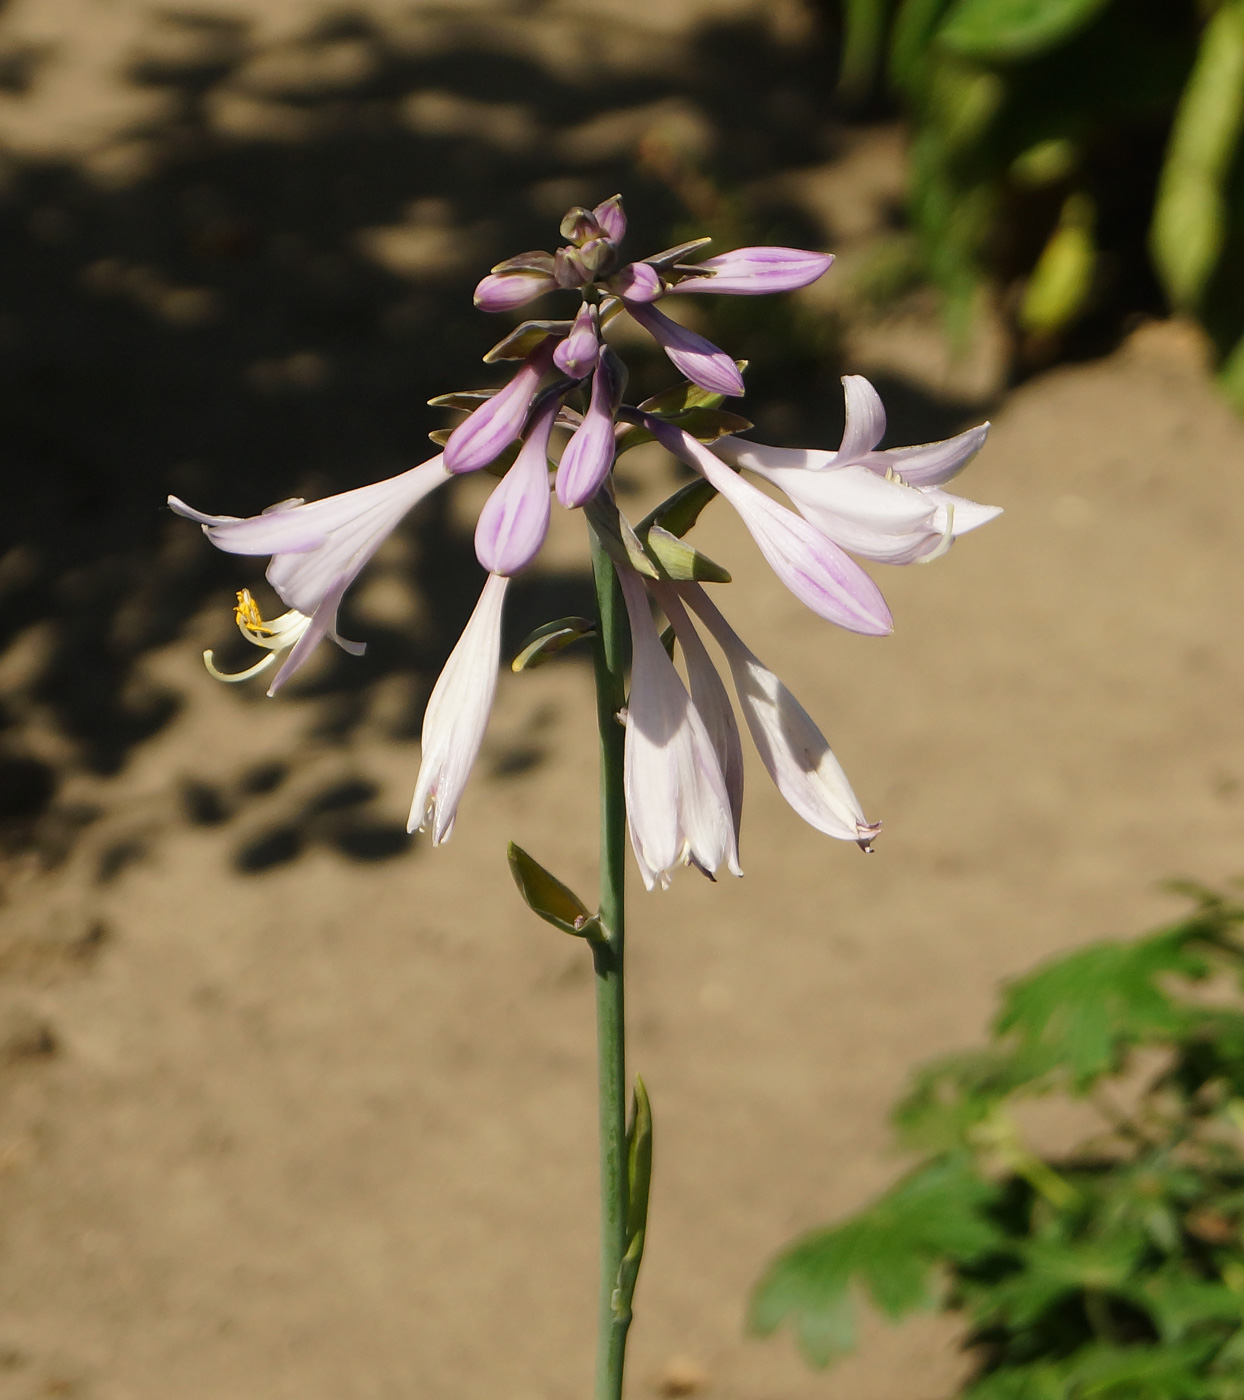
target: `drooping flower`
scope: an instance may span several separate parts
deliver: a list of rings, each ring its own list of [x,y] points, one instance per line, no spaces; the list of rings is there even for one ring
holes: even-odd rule
[[[624,303],[630,316],[656,340],[672,363],[692,382],[712,392],[731,397],[741,396],[746,392],[742,377],[732,358],[704,337],[675,322],[651,305],[628,300]]]
[[[798,598],[819,615],[847,629],[869,635],[885,635],[892,630],[892,618],[877,585],[839,546],[797,515],[783,507],[730,470],[712,451],[675,425],[642,413],[638,418],[665,447],[701,473],[735,508],[775,574]]]
[[[242,635],[248,642],[268,652],[257,662],[239,672],[225,673],[216,668],[212,649],[203,651],[204,666],[215,679],[232,684],[250,679],[269,669],[283,653],[294,647],[310,627],[312,618],[292,609],[266,622],[255,600],[246,588],[236,594],[235,620]],[[361,654],[364,645],[336,637],[337,644],[352,654]]]
[[[460,800],[480,749],[495,696],[500,653],[501,619],[508,578],[490,573],[475,608],[436,683],[427,704],[422,729],[422,758],[407,826],[408,831],[430,828],[434,846],[446,841],[452,832]]]
[[[567,508],[580,507],[593,498],[610,471],[615,457],[614,414],[622,389],[621,380],[622,368],[611,351],[606,348],[600,356],[593,378],[590,402],[586,413],[563,449],[556,476],[556,490],[559,501]]]
[[[272,556],[265,576],[292,612],[265,624],[252,601],[244,617],[240,605],[238,620],[247,638],[267,647],[264,636],[281,638],[281,644],[256,669],[266,669],[281,648],[291,648],[268,691],[273,695],[307,659],[318,642],[326,636],[353,654],[361,654],[363,645],[343,640],[336,631],[337,613],[345,591],[405,515],[430,492],[449,479],[440,455],[390,479],[309,503],[296,498],[278,504],[250,518],[206,515],[171,495],[167,502],[176,513],[200,523],[211,542],[225,553]]]
[[[630,622],[633,660],[626,716],[624,782],[629,830],[638,867],[647,888],[668,887],[672,871],[680,864],[691,864],[712,877],[723,862],[737,876],[740,872],[730,799],[712,738],[659,639],[639,575],[623,565],[617,570]]]
[[[867,850],[881,824],[868,822],[843,770],[818,727],[780,679],[750,651],[726,621],[700,584],[677,584],[678,593],[705,623],[727,660],[743,715],[763,763],[785,800],[811,826],[835,838],[855,841]]]

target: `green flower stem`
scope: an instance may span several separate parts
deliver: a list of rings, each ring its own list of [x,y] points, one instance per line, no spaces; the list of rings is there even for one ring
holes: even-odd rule
[[[622,598],[611,561],[593,532],[591,536],[593,570],[600,623],[594,646],[597,711],[600,745],[600,813],[601,819],[600,908],[602,936],[592,941],[596,991],[601,1191],[601,1267],[595,1400],[621,1400],[629,1310],[615,1311],[614,1295],[625,1250],[628,1207],[624,987],[624,898],[626,810],[623,782],[624,730],[617,717],[625,702],[625,670],[629,645],[629,630]]]

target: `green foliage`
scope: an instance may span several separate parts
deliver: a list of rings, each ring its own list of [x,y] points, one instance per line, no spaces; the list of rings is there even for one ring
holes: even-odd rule
[[[909,210],[925,273],[944,293],[948,327],[958,340],[967,335],[982,294],[991,287],[1009,311],[1020,354],[1050,351],[1092,318],[1155,305],[1162,290],[1170,307],[1201,319],[1217,347],[1225,388],[1244,410],[1244,58],[1244,0],[842,0],[844,43],[840,88],[846,100],[856,100],[886,83],[911,119]]]
[[[789,1324],[809,1362],[822,1366],[854,1345],[854,1310],[861,1294],[892,1320],[934,1305],[965,1317],[976,1368],[962,1395],[969,1400],[1244,1400],[1244,938],[1244,907],[1212,892],[1184,887],[1197,904],[1185,920],[1135,941],[1095,944],[1058,959],[1006,987],[987,1049],[944,1058],[921,1071],[893,1116],[904,1143],[925,1153],[923,1161],[875,1203],[846,1221],[797,1240],[775,1259],[753,1295],[752,1323],[762,1333]],[[1049,1095],[1081,1100],[1095,1112],[1099,1127],[1073,1151],[1056,1157],[1027,1142],[1021,1125],[1024,1102]]]

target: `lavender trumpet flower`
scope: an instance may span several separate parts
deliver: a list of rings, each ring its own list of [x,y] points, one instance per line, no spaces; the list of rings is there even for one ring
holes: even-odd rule
[[[258,516],[244,518],[204,514],[171,495],[167,502],[176,513],[200,523],[211,542],[225,553],[272,556],[266,578],[292,611],[266,624],[249,593],[239,594],[238,623],[249,640],[270,649],[270,655],[243,674],[248,677],[270,667],[284,648],[290,653],[269,688],[272,696],[304,663],[325,635],[351,654],[361,654],[365,646],[339,637],[336,628],[337,612],[345,591],[404,516],[428,494],[449,479],[440,455],[388,480],[309,503],[296,498],[273,506]]]
[[[594,497],[610,471],[615,457],[614,414],[622,389],[622,367],[607,348],[600,356],[593,378],[589,408],[563,450],[556,476],[556,493],[561,504],[567,508],[581,507]]]
[[[913,484],[906,471],[944,481],[961,469],[982,445],[990,425],[984,424],[945,442],[881,452],[874,450],[885,429],[884,408],[872,385],[860,376],[844,377],[848,420],[838,452],[814,452],[761,446],[727,436],[713,444],[713,452],[730,465],[751,470],[782,490],[808,522],[841,547],[869,559],[890,564],[928,562],[946,552],[955,538],[995,519],[1001,510],[941,491],[935,484]]]
[[[430,828],[434,846],[442,844],[451,835],[461,797],[480,749],[495,695],[500,651],[501,619],[508,578],[490,573],[473,613],[438,678],[428,702],[422,727],[422,757],[407,825],[408,831]]]
[[[843,770],[818,727],[778,677],[749,650],[698,584],[677,585],[680,595],[704,622],[726,658],[744,717],[762,762],[780,793],[797,814],[816,829],[838,839],[855,841],[867,850],[882,824],[868,822]]]
[[[617,571],[630,623],[633,655],[630,694],[627,708],[624,779],[631,844],[646,888],[667,888],[675,866],[692,864],[711,878],[722,863],[740,876],[730,798],[714,744],[702,719],[659,640],[639,575],[622,565]]]

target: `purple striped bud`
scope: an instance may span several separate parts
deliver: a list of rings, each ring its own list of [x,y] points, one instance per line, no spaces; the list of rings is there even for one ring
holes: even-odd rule
[[[609,280],[609,290],[629,301],[644,303],[651,302],[662,296],[666,290],[656,269],[646,262],[628,263]]]
[[[599,358],[593,381],[591,399],[587,413],[571,437],[562,455],[556,478],[556,490],[559,501],[567,508],[580,507],[595,496],[610,470],[615,456],[614,413],[621,394],[620,365],[607,349]]]
[[[745,393],[743,379],[732,358],[705,338],[671,320],[654,307],[625,301],[626,308],[634,320],[650,333],[661,346],[670,360],[690,381],[711,392],[739,398]]]
[[[803,287],[818,279],[834,261],[832,255],[775,246],[761,246],[737,249],[707,260],[693,269],[694,273],[672,287],[671,292],[688,293],[707,292],[740,295],[758,295],[787,291]]]
[[[479,309],[491,313],[513,310],[526,304],[556,287],[555,279],[549,274],[532,271],[517,271],[507,273],[491,274],[482,279],[475,289],[474,302]]]
[[[447,471],[460,474],[476,470],[489,464],[522,432],[531,403],[552,360],[553,342],[546,339],[530,353],[509,383],[471,413],[469,417],[455,428],[445,445],[444,461]]]
[[[553,354],[553,362],[563,373],[575,379],[582,379],[591,372],[596,362],[600,345],[594,308],[585,304],[580,310],[568,336],[559,342]]]
[[[560,407],[560,399],[553,395],[540,410],[513,465],[494,490],[480,513],[475,534],[475,550],[480,563],[491,573],[509,577],[527,567],[539,552],[547,533],[551,514],[548,475],[548,447],[551,431]]]
[[[622,196],[618,194],[596,206],[592,213],[605,238],[616,245],[621,242],[626,232],[627,222],[622,205]]]

